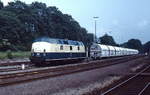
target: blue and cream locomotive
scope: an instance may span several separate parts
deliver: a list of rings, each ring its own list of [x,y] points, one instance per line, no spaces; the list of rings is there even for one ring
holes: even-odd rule
[[[31,50],[31,56],[30,58],[31,62],[38,64],[41,63],[48,61],[56,61],[61,60],[78,59],[82,59],[86,58],[86,54],[84,44],[82,42],[69,40],[61,39],[57,39],[45,37],[44,37],[37,39],[33,42]]]

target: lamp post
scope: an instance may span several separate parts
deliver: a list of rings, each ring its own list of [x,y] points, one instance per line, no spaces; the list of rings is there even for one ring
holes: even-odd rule
[[[96,33],[97,25],[96,27],[97,21],[97,19],[100,17],[93,17],[95,21],[95,33],[94,40],[95,44],[97,41],[96,37]]]

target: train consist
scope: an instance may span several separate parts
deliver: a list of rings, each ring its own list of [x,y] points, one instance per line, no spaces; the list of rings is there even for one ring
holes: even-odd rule
[[[93,44],[90,49],[90,57],[94,59],[99,59],[103,57],[107,57],[122,56],[129,55],[138,54],[139,53],[138,50],[125,48],[113,46],[98,44]]]
[[[88,57],[87,50],[86,52],[85,47],[83,43],[79,41],[76,41],[61,39],[47,38],[43,37],[45,38],[40,38],[34,41],[32,45],[31,51],[31,55],[30,59],[32,63],[39,64],[49,61],[57,61],[66,60],[70,60],[75,59],[73,60],[80,59],[84,59]],[[128,55],[138,54],[138,50],[131,49],[118,47],[106,45],[98,44],[94,43],[96,44],[91,45],[89,57],[93,59],[99,59],[105,57],[123,56]]]

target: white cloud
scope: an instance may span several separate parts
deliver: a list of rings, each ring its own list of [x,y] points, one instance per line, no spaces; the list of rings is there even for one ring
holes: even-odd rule
[[[116,19],[112,21],[112,24],[115,26],[119,25],[119,21]]]

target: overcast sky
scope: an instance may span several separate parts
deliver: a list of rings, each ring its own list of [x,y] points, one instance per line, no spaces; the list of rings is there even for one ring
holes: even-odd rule
[[[150,41],[150,0],[19,0],[29,4],[34,1],[37,1],[42,2],[47,4],[47,6],[55,6],[59,8],[59,10],[65,13],[72,15],[73,18],[78,21],[80,25],[88,30],[88,32],[93,33],[94,33],[94,21],[93,17],[96,16],[100,17],[99,18],[97,21],[97,35],[98,37],[103,35],[106,33],[113,36],[116,42],[119,43],[125,42],[132,38],[140,39],[142,42],[143,43]],[[1,0],[6,6],[7,4],[7,2],[12,1],[14,0]]]

